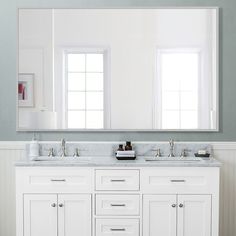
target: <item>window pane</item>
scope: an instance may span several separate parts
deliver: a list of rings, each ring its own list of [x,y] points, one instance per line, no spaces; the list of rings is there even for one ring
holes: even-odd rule
[[[198,78],[199,62],[198,57],[199,57],[198,53],[185,53],[187,54],[182,54],[180,58],[184,61],[182,62],[181,75],[181,90],[196,90],[198,85],[197,84]]]
[[[182,75],[180,86],[180,89],[183,90],[198,90],[198,80],[199,74],[198,76],[198,71],[194,71],[193,69],[190,73],[186,73]]]
[[[162,109],[164,110],[171,109],[175,109],[175,110],[179,109],[179,92],[163,92],[162,101]]]
[[[176,76],[178,72],[178,68],[176,67],[176,63],[174,59],[170,56],[173,54],[163,54],[161,58],[161,71],[162,89],[165,90],[179,90],[179,86],[180,82],[178,76]]]
[[[199,62],[199,54],[200,53],[188,50],[180,52],[176,51],[162,51],[159,63],[158,68],[160,68],[161,76],[160,80],[162,87],[162,94],[160,99],[162,102],[162,128],[169,129],[177,129],[181,128],[192,129],[197,126],[198,104],[198,85],[200,65]],[[184,124],[186,119],[187,119],[186,124]]]
[[[81,129],[85,128],[85,111],[68,111],[68,128],[76,128]]]
[[[85,73],[68,73],[68,90],[85,90]]]
[[[68,92],[68,108],[69,110],[74,109],[85,109],[85,92]]]
[[[163,111],[162,120],[162,128],[165,129],[176,129],[180,128],[179,125],[179,112],[177,111]]]
[[[197,110],[197,95],[195,91],[191,92],[182,92],[181,95],[181,110]]]
[[[103,54],[86,54],[86,71],[89,72],[103,72]]]
[[[103,73],[88,73],[86,74],[87,84],[87,90],[103,90]]]
[[[85,70],[85,54],[68,54],[68,71],[71,72],[84,72]]]
[[[197,85],[199,65],[199,54],[197,53],[168,53],[168,52],[162,54],[161,60],[162,83],[163,89],[168,90],[176,90],[180,89],[183,90],[187,90],[196,88],[197,90]]]
[[[88,110],[95,109],[103,109],[103,92],[87,92],[86,95],[86,102],[87,108]]]
[[[182,111],[181,114],[181,128],[186,129],[194,129],[198,128],[198,121],[197,112],[195,111]]]
[[[87,128],[94,129],[104,128],[103,127],[103,111],[87,111],[87,117],[86,115],[87,121],[86,119],[87,124]]]

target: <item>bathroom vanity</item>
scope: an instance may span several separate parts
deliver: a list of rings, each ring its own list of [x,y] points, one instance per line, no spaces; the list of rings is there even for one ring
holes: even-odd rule
[[[17,130],[22,131],[149,131],[201,131],[214,132],[219,130],[218,103],[218,69],[219,11],[218,7],[159,7],[161,8],[113,9],[18,9],[18,29]],[[41,144],[33,156],[39,157],[37,161],[27,159],[16,163],[16,212],[17,236],[186,236],[218,236],[219,206],[219,171],[220,163],[211,158],[207,160],[190,158],[206,144],[179,144],[174,148],[174,142],[170,141],[170,149],[164,142],[135,144],[134,149],[138,158],[132,161],[117,161],[114,156],[120,143],[87,144],[83,143],[71,144],[67,148],[64,139],[59,149],[57,142]],[[157,160],[144,160],[148,155]],[[166,159],[160,159],[164,152]]]
[[[219,171],[220,163],[213,159],[199,162],[185,162],[181,161],[171,162],[147,162],[141,157],[134,161],[118,161],[113,157],[105,158],[99,157],[84,161],[71,162],[65,161],[22,161],[16,163],[17,236],[126,236],[212,236],[218,236],[219,204]]]

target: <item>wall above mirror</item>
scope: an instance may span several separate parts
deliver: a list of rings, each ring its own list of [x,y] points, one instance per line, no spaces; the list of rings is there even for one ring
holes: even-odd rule
[[[124,9],[19,9],[18,20],[18,67],[17,90],[17,131],[79,131],[117,131],[121,130],[142,131],[218,131],[219,124],[218,107],[218,8],[187,8]]]

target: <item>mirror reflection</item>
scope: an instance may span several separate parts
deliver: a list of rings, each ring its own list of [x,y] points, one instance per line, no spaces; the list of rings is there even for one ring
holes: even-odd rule
[[[164,9],[19,9],[19,65],[18,88],[18,130],[194,130],[199,131],[203,130],[214,131],[218,129],[218,63],[217,8],[174,8]]]

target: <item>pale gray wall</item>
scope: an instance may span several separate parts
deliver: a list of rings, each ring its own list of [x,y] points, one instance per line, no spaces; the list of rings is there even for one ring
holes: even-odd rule
[[[119,7],[146,7],[169,6],[219,6],[220,8],[220,101],[220,132],[216,133],[201,133],[193,132],[185,133],[181,132],[169,133],[158,132],[153,133],[141,132],[114,132],[92,133],[55,133],[51,132],[45,133],[40,133],[40,138],[44,140],[56,140],[61,138],[62,136],[69,140],[103,140],[107,141],[112,140],[124,140],[128,139],[133,140],[166,140],[172,137],[177,140],[190,141],[236,141],[236,81],[235,75],[236,67],[236,0],[17,0],[1,0],[0,3],[0,140],[30,140],[33,133],[18,133],[15,131],[16,123],[15,119],[16,115],[15,107],[16,95],[16,85],[17,33],[17,8],[29,7],[30,8],[74,8]]]

